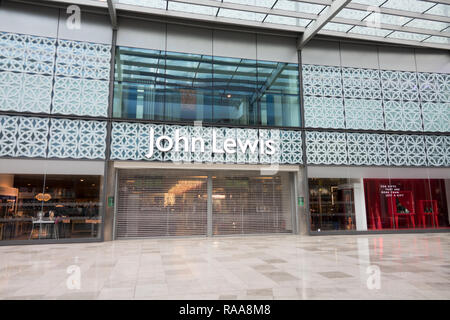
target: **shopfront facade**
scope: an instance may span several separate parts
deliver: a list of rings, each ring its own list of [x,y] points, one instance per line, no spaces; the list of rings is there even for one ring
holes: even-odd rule
[[[81,30],[68,28],[65,7],[39,6],[3,0],[0,9],[0,245],[176,237],[209,237],[242,235],[295,234],[310,235],[391,232],[448,232],[450,227],[450,56],[446,50],[346,41],[339,38],[316,39],[299,51],[296,36],[288,32],[269,32],[242,27],[238,30],[212,24],[202,25],[142,17],[119,16],[119,28],[111,28],[107,9],[89,10],[86,6]],[[34,28],[13,21],[36,21]]]

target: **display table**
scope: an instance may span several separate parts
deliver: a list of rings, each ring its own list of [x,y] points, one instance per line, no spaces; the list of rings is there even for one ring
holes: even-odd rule
[[[420,221],[423,228],[427,227],[426,226],[426,217],[430,217],[433,219],[431,220],[435,222],[435,227],[439,227],[438,215],[439,215],[437,200],[419,200],[419,207]]]
[[[33,219],[32,222],[32,227],[29,238],[30,240],[32,237],[35,226],[39,227],[38,235],[38,239],[41,239],[42,229],[43,225],[44,226],[46,231],[46,236],[48,233],[48,228],[53,225],[53,235],[55,239],[58,239],[58,234],[57,229],[55,224],[55,220],[47,219],[36,219],[38,220]]]
[[[415,208],[413,195],[412,191],[399,191],[396,193],[391,195],[388,200],[388,211],[389,215],[393,218],[395,224],[395,228],[398,229],[399,225],[399,217],[403,217],[407,218],[408,228],[410,227],[410,222],[415,229]],[[392,219],[391,221],[391,227],[392,225]]]

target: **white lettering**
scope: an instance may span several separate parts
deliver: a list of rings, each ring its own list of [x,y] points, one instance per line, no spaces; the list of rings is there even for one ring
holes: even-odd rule
[[[180,137],[180,131],[181,130],[177,129],[175,131],[175,150],[176,152],[180,151],[180,141],[183,141],[184,143],[184,151],[188,151],[189,149],[189,142],[187,137]]]
[[[251,153],[255,153],[258,146],[258,140],[253,141],[253,145],[247,138],[243,144],[242,142],[239,138],[238,141],[237,141],[242,152],[245,153],[248,148],[249,148]]]
[[[212,137],[213,151],[211,152],[216,153],[220,153],[220,154],[224,153],[224,150],[222,149],[218,149],[216,146],[216,131],[217,130],[213,129],[213,139]]]
[[[237,152],[235,148],[236,148],[236,141],[235,139],[227,138],[224,142],[224,148],[225,152],[229,154],[233,154]]]
[[[275,141],[273,140],[267,140],[265,143],[265,145],[268,150],[265,152],[269,155],[274,155],[276,150],[275,145]]]
[[[200,142],[200,152],[205,152],[205,142],[203,138],[199,137],[196,137],[192,138],[192,146],[191,150],[192,152],[196,152],[196,143],[199,142]]]
[[[177,152],[184,151],[189,152],[198,152],[199,147],[200,145],[200,152],[205,152],[205,139],[201,137],[182,136],[179,128],[174,131],[173,137],[166,135],[155,137],[155,130],[152,126],[149,130],[149,144],[148,151],[145,157],[151,159],[154,155],[156,150],[163,152],[167,152],[173,150]],[[247,153],[247,152],[255,154],[257,152],[262,155],[266,154],[271,155],[275,154],[278,146],[274,140],[265,140],[261,138],[252,140],[250,139],[242,140],[238,138],[217,139],[217,130],[213,127],[212,134],[212,153],[219,154],[235,154],[239,150],[243,153]]]
[[[163,152],[166,152],[171,150],[173,146],[173,139],[168,136],[161,136],[156,139],[156,145],[157,149]],[[162,145],[162,141],[165,140],[167,141],[167,145],[166,146]]]
[[[154,150],[154,128],[150,128],[149,139],[149,151],[146,155],[147,158],[151,158],[153,156]]]

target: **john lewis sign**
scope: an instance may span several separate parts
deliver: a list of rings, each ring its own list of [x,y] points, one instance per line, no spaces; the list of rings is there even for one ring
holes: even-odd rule
[[[111,160],[132,160],[186,162],[215,163],[260,164],[302,164],[302,143],[300,131],[271,129],[220,128],[216,127],[164,125],[142,123],[113,122],[111,138]]]
[[[274,155],[279,147],[276,145],[275,140],[271,139],[266,140],[261,138],[257,139],[242,139],[238,137],[221,139],[217,139],[217,130],[212,129],[212,153],[217,154],[234,154],[238,152],[254,154],[258,152],[262,155]],[[160,136],[155,139],[155,132],[154,128],[150,128],[149,146],[149,150],[145,157],[151,159],[156,149],[162,152],[167,152],[173,150],[176,152],[185,151],[183,152],[201,153],[205,153],[205,139],[200,136],[184,136],[180,134],[180,129],[176,129],[173,137],[166,135]]]

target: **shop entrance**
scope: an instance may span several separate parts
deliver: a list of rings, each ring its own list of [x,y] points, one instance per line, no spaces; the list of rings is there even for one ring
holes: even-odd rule
[[[115,217],[115,239],[175,236],[208,236],[238,234],[292,233],[295,225],[293,212],[294,208],[292,192],[293,176],[288,172],[281,172],[275,175],[261,175],[259,171],[251,172],[228,171],[212,172],[161,169],[151,170],[147,169],[133,170],[123,169],[118,171],[118,187],[117,194],[118,200]]]

